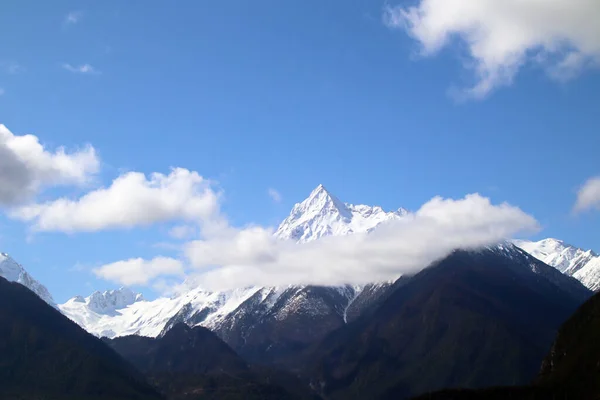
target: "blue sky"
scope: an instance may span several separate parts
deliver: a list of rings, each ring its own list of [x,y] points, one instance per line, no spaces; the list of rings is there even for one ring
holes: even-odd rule
[[[89,142],[102,162],[94,181],[82,187],[58,187],[42,191],[35,197],[39,203],[64,196],[74,198],[106,185],[125,171],[169,173],[169,167],[184,167],[216,182],[223,193],[222,208],[232,225],[275,225],[320,182],[345,202],[382,205],[386,210],[401,207],[415,210],[436,195],[457,199],[475,191],[498,203],[505,201],[536,217],[544,230],[532,238],[557,237],[581,247],[600,250],[599,213],[572,214],[578,188],[588,179],[599,174],[600,76],[594,68],[584,68],[569,79],[554,79],[544,67],[526,60],[512,78],[480,97],[458,100],[452,94],[478,80],[468,67],[469,51],[461,40],[453,40],[428,57],[419,53],[424,43],[384,18],[386,3],[378,0],[285,2],[269,0],[258,2],[181,1],[176,8],[159,1],[54,2],[6,1],[0,14],[0,122],[16,135],[35,134],[47,148],[77,149]],[[5,216],[0,219],[0,248],[22,263],[61,302],[74,295],[119,286],[93,276],[90,268],[134,257],[175,256],[168,232],[175,222],[89,232],[33,232],[30,224]],[[267,193],[270,187],[281,193],[281,202],[274,202]]]

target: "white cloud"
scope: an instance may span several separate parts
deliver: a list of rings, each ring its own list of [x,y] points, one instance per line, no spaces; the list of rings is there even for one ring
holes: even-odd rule
[[[388,26],[405,30],[412,37],[420,43],[424,57],[434,55],[449,44],[453,38],[460,38],[466,45],[473,64],[468,66],[474,70],[477,81],[475,85],[463,91],[462,95],[480,99],[497,87],[511,84],[518,71],[528,62],[541,63],[551,77],[562,80],[574,77],[585,67],[600,67],[600,1],[594,0],[419,0],[418,5],[389,7],[385,9],[384,20]]]
[[[88,64],[83,64],[78,66],[74,66],[70,64],[66,63],[61,66],[66,70],[74,73],[87,74],[100,74],[101,72],[94,68],[92,65]]]
[[[145,285],[158,276],[182,276],[184,272],[183,264],[178,260],[166,257],[157,257],[150,260],[145,260],[141,258],[132,259],[110,263],[94,269],[93,272],[97,277],[104,279],[123,285]]]
[[[38,137],[31,135],[18,136],[9,131],[4,125],[0,124],[0,204],[7,205],[13,205],[26,200],[44,187],[56,185],[83,185],[89,182],[95,173],[99,170],[100,163],[94,148],[89,145],[78,151],[67,153],[64,148],[60,147],[53,152],[46,149],[39,141]]]
[[[71,24],[69,25],[75,24],[79,22],[83,16],[83,12],[79,11],[74,11],[70,12],[66,15],[64,20],[65,24]]]
[[[275,189],[271,188],[268,189],[268,194],[275,203],[279,203],[282,201],[282,197],[280,193]]]
[[[301,244],[274,239],[272,229],[253,226],[241,230],[231,229],[224,234],[187,243],[185,251],[190,263],[198,270],[193,279],[208,288],[218,289],[256,285],[272,286],[294,284],[336,285],[350,283],[364,283],[397,278],[400,274],[415,273],[458,248],[474,248],[495,243],[522,231],[537,231],[538,225],[535,219],[517,208],[506,204],[492,205],[488,199],[477,194],[473,194],[459,200],[435,198],[424,205],[416,212],[401,220],[384,225],[369,234],[357,234],[339,237],[327,237],[317,241]]]
[[[169,175],[154,172],[148,179],[143,173],[130,172],[116,178],[109,187],[95,190],[76,200],[62,198],[42,204],[35,204],[21,207],[12,211],[11,217],[34,222],[34,231],[58,231],[71,233],[81,231],[91,232],[106,229],[129,228],[174,220],[181,220],[199,223],[207,223],[218,214],[218,194],[212,189],[211,182],[201,177],[198,173],[181,168],[174,168]]]
[[[579,212],[587,210],[594,208],[600,209],[600,176],[598,177],[590,178],[579,190],[577,194],[577,198],[576,203],[574,207],[575,212]]]
[[[185,239],[195,235],[197,233],[197,229],[195,226],[187,225],[179,225],[172,227],[169,231],[169,236],[170,236],[176,239]]]

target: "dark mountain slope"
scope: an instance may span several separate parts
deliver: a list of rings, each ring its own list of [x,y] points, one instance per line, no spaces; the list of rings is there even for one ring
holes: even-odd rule
[[[202,327],[191,328],[183,323],[178,323],[161,337],[153,338],[130,336],[104,340],[125,358],[146,374],[151,381],[165,393],[169,399],[277,399],[310,398],[310,390],[292,376],[267,370],[251,370],[243,359],[211,331]],[[290,394],[285,388],[290,388],[296,395]]]
[[[394,292],[400,287],[409,282],[412,277],[408,276],[402,276],[393,282],[366,285],[359,295],[354,300],[346,310],[346,318],[347,322],[352,322],[359,318],[369,318],[387,299]]]
[[[265,297],[259,292],[246,301],[233,313],[228,316],[217,331],[218,335],[245,359],[254,364],[294,365],[298,355],[309,346],[321,340],[330,332],[344,325],[344,311],[354,293],[351,287],[344,289],[314,286],[292,286],[279,295],[272,306],[266,307],[274,293],[268,293]]]
[[[528,383],[536,375],[541,361],[550,347],[557,328],[591,293],[572,278],[555,274],[553,269],[509,244],[475,252],[457,251],[396,288],[372,315],[361,318],[328,336],[314,353],[312,367],[313,385],[329,398],[403,398],[437,389],[452,387],[479,387]]]
[[[569,392],[582,396],[579,398],[600,398],[600,293],[596,295],[579,308],[565,324],[561,327],[549,354],[544,361],[537,383],[542,385],[567,388]]]
[[[590,400],[600,399],[600,294],[596,294],[576,311],[562,326],[549,353],[543,362],[540,373],[534,384],[528,387],[513,387],[495,388],[480,390],[454,390],[442,391],[421,396],[419,399],[438,400],[503,399],[544,400],[560,400],[567,399]]]
[[[110,340],[105,339],[110,346],[140,370],[145,373],[153,372],[170,373],[184,372],[189,373],[216,373],[225,372],[229,374],[236,374],[249,371],[246,363],[226,344],[208,329],[201,327],[191,328],[182,323],[177,324],[162,337],[158,339],[136,336],[121,337]]]
[[[137,371],[100,340],[89,334],[49,305],[28,289],[17,283],[11,283],[0,277],[0,398],[21,399],[143,399],[158,399],[162,398],[145,381]]]

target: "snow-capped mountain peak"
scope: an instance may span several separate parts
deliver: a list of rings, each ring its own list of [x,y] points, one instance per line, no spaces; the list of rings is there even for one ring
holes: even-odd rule
[[[48,289],[36,280],[24,269],[22,265],[18,263],[6,253],[0,253],[0,275],[9,281],[19,283],[28,288],[53,307],[57,307]]]
[[[600,256],[591,250],[585,250],[568,244],[560,240],[552,238],[548,238],[535,242],[519,240],[512,241],[516,245],[536,258],[566,274],[577,279],[587,287],[592,290],[600,290]]]
[[[591,260],[599,256],[590,250],[585,250],[568,244],[561,240],[552,238],[547,238],[537,242],[533,242],[521,240],[515,240],[514,243],[519,247],[549,265],[553,266],[562,272],[568,275],[572,275],[585,266]]]
[[[328,191],[323,185],[320,185],[312,191],[308,198],[294,206],[290,214],[281,224],[275,234],[278,239],[292,240],[302,243],[318,239],[325,236],[337,236],[369,231],[381,223],[390,220],[400,218],[409,212],[401,208],[393,212],[387,212],[378,206],[354,205],[342,202]]]
[[[102,292],[96,291],[86,298],[80,296],[76,296],[65,303],[65,306],[76,306],[76,304],[85,304],[87,308],[95,313],[103,315],[113,315],[116,311],[140,301],[144,301],[143,295],[140,293],[136,293],[128,288],[122,287],[115,290],[110,290]]]
[[[309,218],[327,214],[331,214],[338,213],[343,218],[350,219],[352,214],[343,202],[333,195],[321,184],[311,192],[308,198],[302,202],[295,205],[290,216],[305,220]]]
[[[86,300],[91,310],[100,313],[104,313],[124,308],[136,302],[144,300],[142,294],[133,292],[131,289],[122,287],[122,288],[115,290],[111,290],[102,292],[96,291]]]

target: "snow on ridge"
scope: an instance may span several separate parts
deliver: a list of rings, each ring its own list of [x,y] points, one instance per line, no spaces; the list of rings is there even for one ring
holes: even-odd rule
[[[535,242],[523,240],[513,240],[514,244],[534,257],[549,265],[554,267],[564,274],[575,278],[584,284],[588,289],[596,291],[600,290],[600,256],[591,250],[585,250],[568,244],[561,240],[552,238],[548,238]]]
[[[105,309],[99,311],[89,306],[89,302],[81,302],[74,298],[59,306],[62,312],[68,317],[94,335],[112,337],[136,334],[142,336],[155,337],[159,335],[167,322],[177,314],[181,309],[189,304],[195,310],[206,310],[207,315],[201,325],[210,328],[217,325],[221,320],[256,292],[259,288],[238,289],[224,292],[210,292],[197,288],[176,297],[162,297],[152,301],[140,300],[113,310]]]
[[[36,280],[24,269],[22,265],[18,263],[6,253],[0,253],[0,275],[9,281],[19,283],[31,290],[47,303],[55,308],[57,307],[52,296],[46,287]]]

